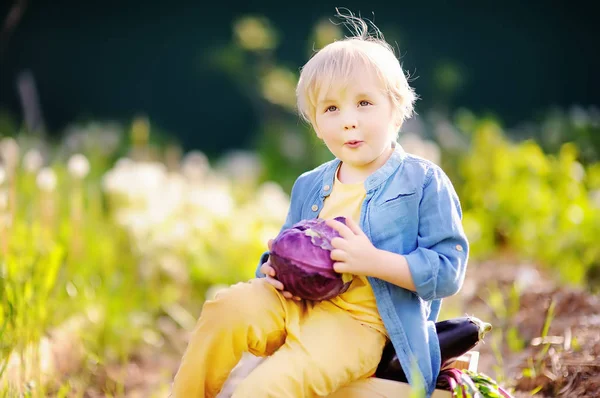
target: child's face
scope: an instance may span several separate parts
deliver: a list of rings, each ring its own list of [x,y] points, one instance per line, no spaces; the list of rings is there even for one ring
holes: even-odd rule
[[[392,138],[395,134],[395,115],[392,102],[377,76],[366,68],[357,68],[349,84],[332,85],[329,90],[321,90],[317,98],[316,115],[315,119],[317,135],[322,139],[332,153],[343,162],[343,166],[348,172],[363,175],[374,171],[386,162],[387,157],[391,152],[391,144]]]

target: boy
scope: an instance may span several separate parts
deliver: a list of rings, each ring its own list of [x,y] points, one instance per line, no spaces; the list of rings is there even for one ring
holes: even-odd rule
[[[235,285],[204,305],[202,313],[174,382],[174,397],[214,397],[229,374],[244,352],[268,357],[239,384],[232,397],[302,397],[327,396],[353,381],[374,375],[387,339],[391,339],[410,384],[424,384],[428,396],[433,392],[440,367],[439,345],[434,325],[442,298],[455,294],[462,287],[468,256],[468,243],[462,227],[460,203],[449,179],[435,164],[408,154],[396,143],[396,135],[403,122],[412,114],[415,96],[391,48],[379,35],[369,36],[367,23],[351,15],[345,17],[357,31],[354,36],[330,44],[315,54],[302,69],[297,89],[298,109],[336,159],[301,175],[292,187],[290,210],[282,230],[303,219],[319,217],[324,219],[342,235],[332,241],[335,270],[352,280],[351,288],[337,297],[323,302],[311,302],[293,297],[277,279],[265,253],[254,280]],[[337,216],[346,216],[347,225],[331,220]]]

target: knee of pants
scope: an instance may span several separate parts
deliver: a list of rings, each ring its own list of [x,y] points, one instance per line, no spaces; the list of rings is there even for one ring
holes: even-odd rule
[[[212,327],[231,330],[241,327],[246,327],[248,322],[255,321],[265,313],[265,307],[272,303],[277,306],[279,303],[276,292],[262,280],[238,283],[218,293],[213,300],[209,300],[204,304],[201,315],[201,319]]]
[[[291,356],[275,358],[268,358],[236,385],[232,398],[249,398],[253,397],[274,398],[320,396],[327,396],[333,388],[332,382],[327,375],[329,369],[313,362],[303,353],[298,352]]]

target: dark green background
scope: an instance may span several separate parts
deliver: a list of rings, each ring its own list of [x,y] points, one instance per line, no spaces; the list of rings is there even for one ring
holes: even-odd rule
[[[231,40],[231,25],[235,18],[249,14],[265,15],[282,34],[278,54],[280,61],[296,69],[305,61],[308,33],[320,17],[333,17],[335,6],[343,6],[370,18],[389,36],[399,42],[404,66],[417,78],[413,83],[421,98],[416,109],[422,112],[435,104],[437,92],[432,76],[434,68],[442,62],[450,61],[458,67],[465,80],[450,102],[452,108],[463,106],[479,113],[493,112],[508,126],[529,119],[551,106],[590,105],[600,103],[598,74],[600,69],[596,3],[571,1],[462,1],[392,2],[385,0],[307,3],[293,2],[227,2],[125,1],[121,2],[53,1],[31,1],[2,58],[0,106],[19,116],[20,112],[14,81],[18,72],[27,68],[32,70],[37,80],[44,116],[49,129],[55,134],[66,124],[76,119],[89,117],[127,120],[139,113],[147,114],[154,124],[178,136],[188,148],[193,147],[212,153],[247,144],[256,128],[256,119],[248,101],[225,74],[209,66],[205,54]],[[4,1],[0,9],[3,19],[11,2]]]

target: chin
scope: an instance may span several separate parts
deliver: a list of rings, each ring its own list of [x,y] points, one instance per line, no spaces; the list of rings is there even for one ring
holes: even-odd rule
[[[348,160],[344,162],[356,168],[362,168],[368,166],[373,161],[361,160]]]

